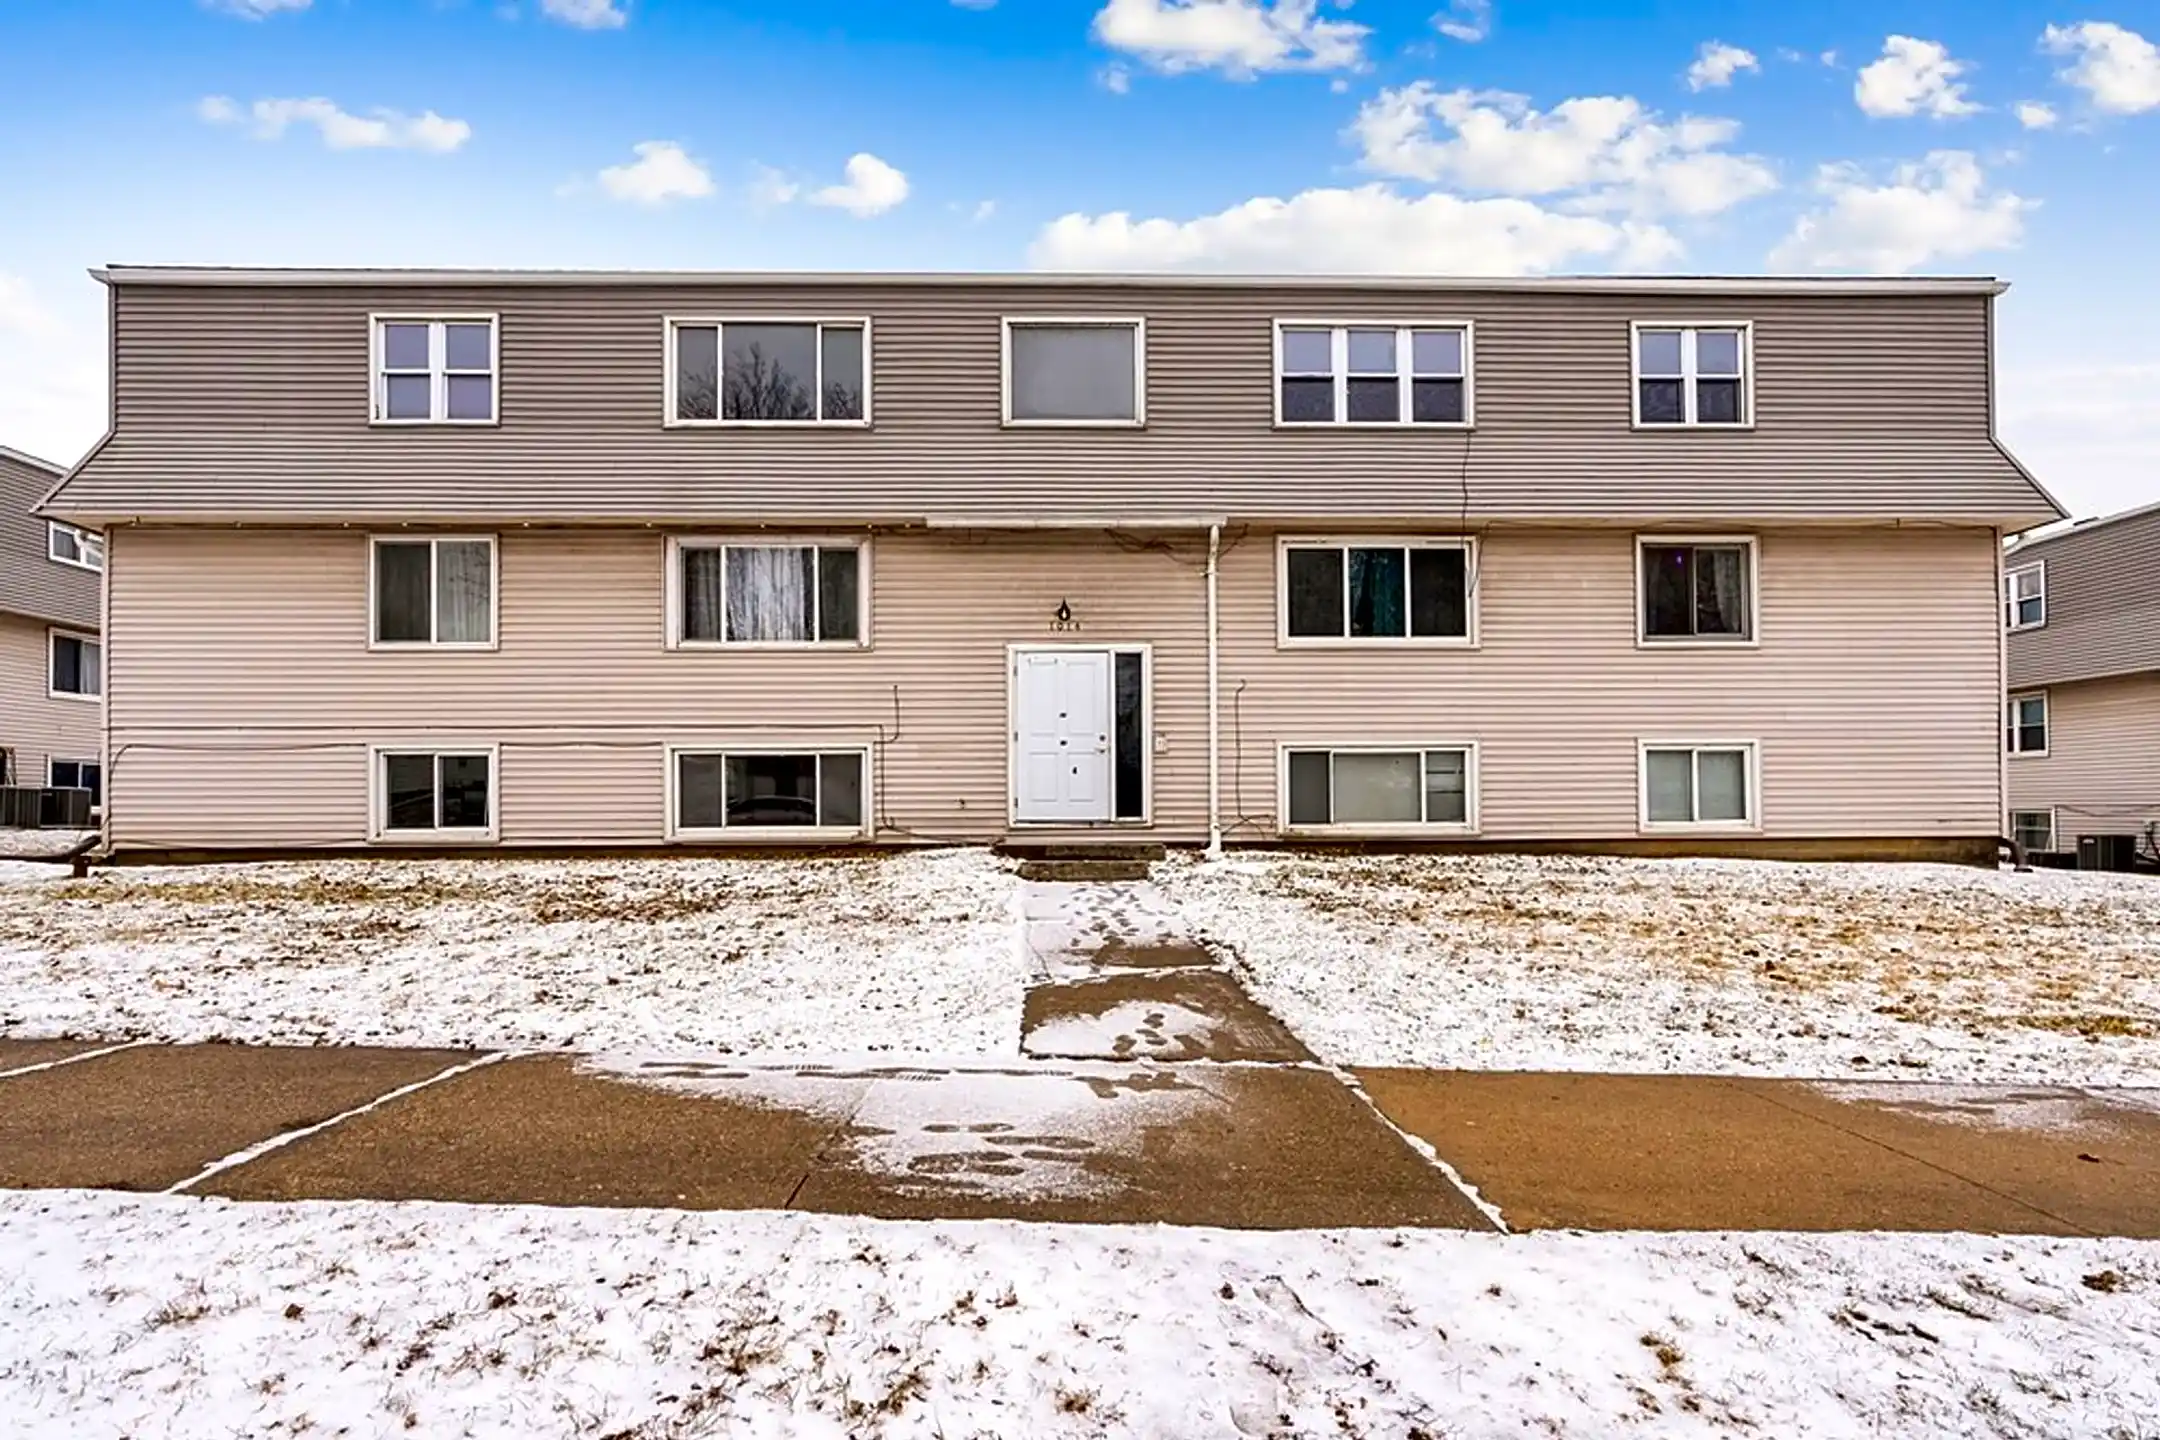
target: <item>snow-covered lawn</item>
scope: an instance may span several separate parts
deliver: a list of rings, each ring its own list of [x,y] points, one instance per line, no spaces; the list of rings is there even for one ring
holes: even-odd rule
[[[912,1224],[814,1216],[327,1203],[275,1206],[50,1191],[0,1197],[0,1413],[19,1437],[356,1435],[726,1437],[1448,1436],[2148,1436],[2160,1405],[2160,1244],[1964,1236],[1616,1235],[1483,1236],[1449,1232],[1251,1232],[971,1223]]]
[[[1157,868],[1157,881],[1200,933],[1235,950],[1252,991],[1325,1059],[1345,1064],[1902,1078],[2072,1084],[2153,1084],[2160,1073],[2160,879],[2052,871],[2018,874],[1956,867],[1578,858],[1279,854],[1206,862],[1180,856]]]
[[[1015,877],[987,852],[958,850],[887,856],[579,861],[328,861],[246,866],[100,871],[85,880],[9,885],[0,901],[0,1036],[51,1036],[749,1052],[820,1055],[895,1051],[961,1055],[1017,1055],[1024,970],[1014,909]]]

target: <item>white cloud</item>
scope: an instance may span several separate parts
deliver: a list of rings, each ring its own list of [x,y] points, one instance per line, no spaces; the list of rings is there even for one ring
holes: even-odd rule
[[[1117,62],[1105,66],[1098,72],[1097,79],[1103,88],[1114,94],[1123,95],[1129,93],[1131,85],[1131,73],[1128,67]]]
[[[1321,15],[1321,0],[1108,0],[1093,22],[1094,36],[1105,46],[1137,56],[1164,72],[1214,68],[1240,78],[1267,71],[1356,69],[1362,65],[1366,26]]]
[[[1464,43],[1479,43],[1489,37],[1493,28],[1492,0],[1450,0],[1449,8],[1434,15],[1431,23],[1440,34]]]
[[[995,215],[997,208],[997,202],[993,199],[984,199],[975,206],[971,213],[971,222],[977,224],[985,223]]]
[[[904,173],[873,154],[857,153],[846,162],[844,183],[824,187],[810,193],[806,198],[812,204],[842,209],[859,218],[869,218],[893,209],[907,198],[911,187]]]
[[[2152,501],[2152,456],[2160,451],[2160,356],[2115,363],[2028,361],[2022,347],[2006,347],[2000,376],[2001,426],[2006,443],[2078,514],[2107,513]]]
[[[748,188],[748,194],[753,208],[762,211],[791,203],[801,194],[803,186],[780,170],[770,166],[756,165],[753,169],[754,177]]]
[[[305,10],[310,7],[312,0],[204,0],[205,7],[214,11],[250,20],[261,20],[280,12]]]
[[[99,437],[105,422],[104,293],[84,277],[72,298],[77,302],[66,315],[54,309],[25,277],[0,271],[0,442],[57,463],[71,464]]]
[[[1723,88],[1729,86],[1739,71],[1760,71],[1758,57],[1749,50],[1712,39],[1702,43],[1696,58],[1687,69],[1686,78],[1690,89],[1698,92],[1706,88]]]
[[[2075,57],[2075,63],[2058,72],[2059,78],[2089,95],[2096,108],[2109,113],[2130,114],[2160,108],[2160,49],[2140,34],[2113,23],[2088,21],[2066,27],[2049,25],[2043,33],[2041,45],[2050,54]]]
[[[1535,111],[1521,95],[1461,89],[1443,92],[1422,81],[1383,92],[1363,106],[1349,131],[1361,146],[1363,166],[1380,174],[1431,182],[1451,181],[1474,190],[1513,195],[1554,195],[1574,191],[1573,209],[1629,209],[1641,213],[1712,214],[1777,187],[1776,176],[1763,160],[1721,149],[1738,135],[1739,126],[1728,120],[1687,116],[1668,124],[1630,97],[1569,98],[1546,112]]]
[[[1103,271],[1146,270],[1503,275],[1538,273],[1588,265],[1644,269],[1668,262],[1680,253],[1677,241],[1659,226],[1560,213],[1522,199],[1468,199],[1443,193],[1409,198],[1380,183],[1349,189],[1315,189],[1283,199],[1259,197],[1220,212],[1186,221],[1133,218],[1129,213],[1067,214],[1044,227],[1030,248],[1030,263],[1042,269]]]
[[[614,0],[541,0],[541,10],[544,15],[572,27],[584,29],[610,29],[623,27],[628,22],[628,13]]]
[[[1925,114],[1937,118],[1954,118],[1975,113],[1982,108],[1967,97],[1967,86],[1959,80],[1969,66],[1951,57],[1946,47],[1940,43],[1901,35],[1891,35],[1885,40],[1882,57],[1860,69],[1853,92],[1858,105],[1868,116],[1899,117]]]
[[[2026,129],[2041,130],[2053,128],[2058,122],[2059,116],[2053,107],[2043,102],[2027,101],[2018,103],[2014,108],[2014,114],[2019,123]]]
[[[1901,273],[1938,261],[2016,246],[2022,238],[2025,215],[2038,204],[2004,190],[1990,190],[1980,164],[1969,151],[1936,151],[1919,161],[1900,164],[1885,183],[1873,184],[1855,165],[1822,166],[1816,186],[1829,200],[1828,208],[1802,218],[1767,259],[1772,270],[1817,269]]]
[[[597,177],[600,188],[612,199],[654,208],[676,201],[710,197],[715,189],[709,171],[674,141],[649,140],[632,145],[633,161],[601,169]]]
[[[381,107],[364,116],[344,111],[331,101],[322,97],[258,99],[245,109],[226,96],[207,96],[196,105],[198,117],[210,124],[233,125],[251,119],[254,137],[274,141],[295,125],[312,125],[330,149],[399,149],[446,153],[460,149],[473,134],[468,122],[444,117],[431,110],[415,116]]]

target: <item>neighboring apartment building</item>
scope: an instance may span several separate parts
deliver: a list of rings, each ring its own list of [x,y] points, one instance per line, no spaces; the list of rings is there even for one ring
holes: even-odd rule
[[[2018,541],[2005,559],[2005,620],[2009,632],[2006,740],[2013,827],[2029,850],[2075,852],[2082,836],[2136,837],[2117,841],[2150,863],[2160,863],[2160,504]]]
[[[103,541],[93,530],[34,516],[33,511],[62,476],[62,467],[0,446],[0,784],[81,787],[101,796],[103,741],[100,623]]]
[[[111,841],[120,850],[1136,839],[1363,839],[1991,859],[2002,822],[2000,538],[2061,514],[1993,438],[1990,280],[1574,279],[1439,282],[1132,277],[226,271],[112,268],[113,429],[47,507],[111,535]]]

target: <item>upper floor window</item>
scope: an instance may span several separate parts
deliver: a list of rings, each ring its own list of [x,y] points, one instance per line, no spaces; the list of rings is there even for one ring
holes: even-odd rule
[[[102,571],[104,564],[104,541],[101,535],[58,521],[50,521],[48,527],[48,555],[53,561],[95,571]]]
[[[671,320],[667,420],[672,424],[865,424],[869,417],[869,328],[867,320],[795,321],[759,320]]]
[[[1378,539],[1348,541],[1284,541],[1281,547],[1281,636],[1288,641],[1318,641],[1466,643],[1472,635],[1473,549],[1470,540]]]
[[[834,543],[712,540],[689,538],[674,541],[670,570],[672,642],[679,646],[734,645],[796,646],[865,644],[868,632],[865,546],[854,542]]]
[[[1043,424],[1058,425],[1136,426],[1145,422],[1145,323],[1140,318],[1050,318],[1008,318],[1004,320],[1004,422],[1009,425]]]
[[[54,697],[94,699],[102,695],[102,646],[97,637],[58,630],[48,631],[49,643],[49,694]]]
[[[2004,577],[2006,627],[2012,631],[2041,627],[2046,621],[2045,574],[2044,561],[2008,570]]]
[[[1633,328],[1635,423],[1642,427],[1745,427],[1753,423],[1751,397],[1752,326],[1748,323],[1696,326],[1637,322]]]
[[[1468,425],[1472,417],[1470,385],[1471,335],[1469,325],[1334,325],[1286,321],[1277,323],[1277,424]]]
[[[497,381],[499,366],[496,317],[491,315],[443,316],[374,316],[374,419],[379,423],[428,424],[494,424],[497,418]]]
[[[1644,537],[1638,541],[1640,625],[1639,638],[1645,643],[1703,642],[1749,644],[1754,638],[1755,541],[1748,537],[1686,538]]]
[[[2045,755],[2049,749],[2048,716],[2048,698],[2045,691],[2009,697],[2007,705],[2006,726],[2006,748],[2011,755]]]
[[[412,647],[491,648],[495,640],[495,541],[490,537],[445,536],[420,538],[376,538],[372,541],[370,645],[379,648]]]

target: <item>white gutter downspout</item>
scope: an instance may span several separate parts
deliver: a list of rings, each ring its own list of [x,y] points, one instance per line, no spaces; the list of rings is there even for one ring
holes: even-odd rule
[[[2014,837],[2009,789],[2010,768],[2007,734],[2010,717],[2008,698],[2008,629],[2011,617],[2007,578],[2008,568],[2002,527],[1992,529],[1997,561],[1995,589],[1998,660],[1996,723],[1996,748],[1998,759],[1998,836]],[[2013,857],[2019,861],[2023,860],[2022,852],[2013,849]]]
[[[1208,858],[1220,859],[1224,851],[1220,803],[1220,743],[1218,585],[1221,525],[1216,523],[1209,526],[1209,544],[1206,574],[1208,719],[1208,821],[1209,829]]]

